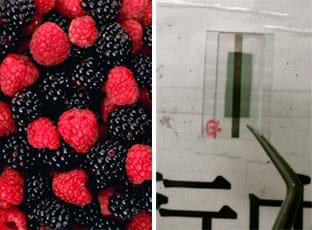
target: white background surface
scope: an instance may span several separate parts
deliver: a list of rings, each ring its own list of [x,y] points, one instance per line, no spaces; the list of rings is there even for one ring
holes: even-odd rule
[[[276,199],[284,199],[286,189],[281,178],[259,145],[255,140],[201,139],[201,130],[204,59],[205,51],[205,34],[207,30],[241,31],[252,32],[273,32],[275,37],[274,50],[273,85],[271,123],[271,141],[298,172],[311,175],[311,115],[312,53],[311,24],[312,16],[311,1],[283,0],[235,0],[212,0],[198,3],[220,4],[231,7],[242,7],[257,11],[271,11],[280,12],[288,16],[273,16],[251,13],[239,13],[208,8],[180,7],[158,4],[157,11],[157,170],[169,179],[211,181],[218,175],[222,175],[232,183],[232,190],[165,189],[157,182],[157,191],[169,197],[169,203],[163,208],[217,211],[224,205],[228,205],[238,213],[238,220],[213,220],[213,229],[249,229],[249,194],[254,192],[259,198]],[[172,218],[160,217],[157,213],[157,229],[201,229],[200,219]],[[260,208],[260,229],[270,229],[278,211],[276,208]],[[305,229],[312,229],[312,211],[305,208]],[[270,28],[270,26],[281,26],[307,33],[289,32]],[[312,200],[311,185],[305,187],[305,200]],[[199,1],[192,0],[193,4]]]

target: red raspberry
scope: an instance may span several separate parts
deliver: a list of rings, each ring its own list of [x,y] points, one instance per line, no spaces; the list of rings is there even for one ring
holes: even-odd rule
[[[120,105],[132,104],[136,102],[138,100],[139,92],[138,86],[136,80],[131,71],[127,68],[123,66],[117,66],[110,70],[109,74],[108,75],[108,79],[106,83],[102,89],[103,90],[105,91],[109,99],[113,104]]]
[[[84,16],[72,20],[69,29],[69,38],[72,43],[79,47],[84,48],[92,46],[96,41],[98,36],[98,30],[96,26],[96,22],[94,20],[91,16]]]
[[[90,191],[86,186],[87,181],[88,183],[88,178],[87,174],[84,170],[80,169],[75,169],[70,171],[62,173],[57,174],[53,177],[52,188],[55,195],[62,200],[68,203],[73,204],[79,206],[83,206],[88,204],[92,202],[92,195]]]
[[[142,47],[143,40],[142,42],[143,34],[143,29],[140,23],[135,20],[126,20],[121,23],[122,28],[127,32],[131,39],[133,48],[132,49],[132,54],[135,55],[139,53]]]
[[[3,171],[0,175],[0,208],[9,208],[9,207],[18,205],[22,203],[24,195],[24,180],[22,175],[17,171],[9,167],[5,166]]]
[[[0,229],[3,230],[10,230],[14,229],[19,230],[27,230],[27,223],[26,216],[23,212],[18,209],[14,207],[7,209],[0,209]]]
[[[81,5],[82,0],[56,0],[56,10],[62,15],[66,17],[71,18],[80,17],[86,14],[86,11],[82,8],[81,7],[80,3]]]
[[[59,134],[56,127],[50,119],[46,118],[38,118],[38,119],[32,122],[28,125],[27,132],[27,137],[29,144],[33,146],[35,148],[48,148],[52,150],[54,150],[58,149],[60,145],[60,141]]]
[[[34,1],[36,8],[36,13],[40,15],[44,15],[48,13],[48,12],[52,10],[55,5],[55,0],[36,0]]]
[[[145,14],[143,20],[143,24],[145,27],[149,26],[152,22],[152,2],[150,2],[145,12]]]
[[[101,212],[103,216],[110,216],[112,214],[110,210],[109,209],[109,202],[110,197],[114,194],[115,188],[111,187],[110,187],[103,190],[99,193],[98,200],[100,204]]]
[[[70,44],[67,36],[63,30],[56,24],[52,22],[46,22],[39,27],[34,33],[31,40],[30,45],[30,51],[34,58],[39,64],[48,66],[55,65],[62,63],[68,56],[70,52]]]
[[[150,110],[152,109],[152,100],[150,98],[149,93],[147,89],[141,89],[140,93],[140,97],[139,99],[140,103],[144,106],[145,109]]]
[[[66,142],[70,145],[79,153],[87,153],[92,146],[94,145],[97,140],[98,136],[98,129],[99,129],[95,114],[91,111],[87,109],[72,109],[63,113],[59,119],[58,124],[58,129],[60,134]]]
[[[141,213],[133,217],[131,221],[127,224],[127,230],[152,230],[152,216],[145,211],[143,210]]]
[[[145,180],[151,180],[152,178],[152,150],[150,146],[141,144],[136,144],[131,147],[128,151],[128,153],[126,159],[126,172],[129,179],[133,184],[140,184]]]
[[[116,104],[112,103],[110,99],[106,97],[102,102],[101,105],[101,112],[102,118],[104,122],[107,122],[109,115],[117,106]]]
[[[143,20],[144,14],[148,5],[150,1],[148,0],[123,0],[122,6],[121,7],[120,16],[119,16],[121,20],[133,19],[136,20],[140,22]]]
[[[0,101],[0,137],[9,135],[15,132],[16,130],[15,124],[13,119],[12,117],[12,113],[8,104],[5,103]]]
[[[28,57],[22,55],[10,54],[9,53],[3,61],[0,67],[0,86],[3,93],[8,96],[14,96],[18,91],[22,89],[30,86],[37,80],[39,76],[39,72],[37,68],[31,61]]]

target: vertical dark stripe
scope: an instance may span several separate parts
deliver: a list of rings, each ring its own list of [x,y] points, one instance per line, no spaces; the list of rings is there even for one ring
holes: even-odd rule
[[[232,120],[232,137],[238,138],[239,136],[240,123],[240,119],[241,89],[241,85],[242,65],[242,45],[243,39],[242,34],[235,34],[235,44],[234,65],[234,71],[233,86],[232,115],[233,115]]]
[[[205,230],[211,230],[212,228],[211,218],[207,217],[204,217],[202,221],[202,229]]]

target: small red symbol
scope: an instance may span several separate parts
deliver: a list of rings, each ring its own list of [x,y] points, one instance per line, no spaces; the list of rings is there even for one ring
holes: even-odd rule
[[[209,120],[208,122],[207,120],[206,127],[206,131],[207,135],[213,137],[215,140],[219,131],[220,133],[222,129],[219,127],[219,123],[221,123],[217,120]]]

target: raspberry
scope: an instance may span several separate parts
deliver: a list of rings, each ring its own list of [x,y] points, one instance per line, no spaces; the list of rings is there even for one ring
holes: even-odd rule
[[[28,57],[20,55],[13,54],[9,54],[3,61],[0,67],[0,86],[3,93],[8,96],[12,96],[16,93],[22,89],[30,86],[37,80],[39,76],[39,72],[37,68],[31,61]]]
[[[126,159],[126,172],[129,179],[133,184],[141,184],[143,181],[152,179],[152,151],[151,147],[147,145],[137,144],[131,147],[128,151],[128,153]]]
[[[82,1],[83,0],[56,0],[56,10],[62,15],[66,17],[71,18],[80,17],[86,14],[85,10],[83,8],[82,9],[80,5]]]
[[[24,180],[22,175],[17,171],[9,167],[5,166],[3,171],[0,175],[0,208],[9,208],[9,207],[18,205],[22,203],[24,195]]]
[[[22,230],[27,230],[27,225],[26,216],[23,212],[18,209],[14,207],[7,209],[0,209],[0,229],[3,230],[9,230],[13,229]]]
[[[10,108],[9,105],[4,102],[1,102],[0,100],[0,137],[9,135],[15,132],[16,130],[14,121],[12,117],[12,113]]]
[[[70,52],[70,44],[66,34],[56,23],[50,22],[46,22],[39,27],[34,33],[31,40],[30,45],[30,51],[34,58],[39,64],[48,66],[55,65],[62,63],[68,56]]]
[[[48,12],[52,10],[55,5],[55,0],[34,0],[34,1],[36,8],[36,13],[38,13],[40,15],[44,15],[48,13]]]
[[[150,2],[146,10],[143,20],[143,25],[146,27],[152,24],[152,2]]]
[[[110,216],[112,214],[110,210],[109,209],[109,201],[110,197],[114,194],[115,189],[112,187],[108,187],[110,188],[106,188],[99,193],[98,200],[100,204],[101,212],[102,215],[105,216]]]
[[[58,174],[54,176],[52,184],[52,188],[55,195],[62,200],[69,203],[79,206],[83,206],[91,203],[92,199],[92,194],[86,186],[88,179],[87,173],[81,169],[76,169],[70,171]]]
[[[87,109],[70,109],[62,114],[58,122],[58,128],[59,132],[65,141],[75,149],[79,153],[87,153],[92,146],[94,145],[97,140],[98,136],[98,126],[95,114],[91,111]]]
[[[84,16],[72,20],[69,29],[69,38],[72,43],[79,47],[84,48],[92,46],[96,41],[98,36],[98,31],[96,25],[96,24],[93,18],[89,16]]]
[[[106,98],[102,101],[101,106],[101,112],[102,118],[104,122],[107,122],[109,115],[117,106],[116,104],[112,103],[110,99],[108,98]]]
[[[151,2],[148,0],[123,0],[123,3],[122,3],[120,15],[119,15],[121,20],[133,19],[139,21],[140,23],[143,19],[145,11],[148,6],[148,4]]]
[[[145,211],[141,211],[141,213],[133,217],[131,221],[127,224],[127,230],[152,230],[152,216],[146,212]]]
[[[111,102],[117,105],[121,105],[132,104],[136,102],[138,100],[139,92],[138,86],[136,81],[131,71],[127,68],[123,66],[119,66],[114,68],[109,72],[108,79],[102,90],[106,92],[107,95]]]
[[[132,42],[132,54],[135,55],[139,53],[142,47],[143,41],[142,42],[143,34],[143,29],[140,23],[135,20],[126,20],[121,23],[122,28],[128,33],[130,38]]]
[[[33,146],[35,148],[47,148],[53,150],[54,150],[58,149],[60,145],[60,141],[58,132],[56,127],[50,119],[41,117],[32,122],[28,125],[27,132],[27,137],[29,144]]]

